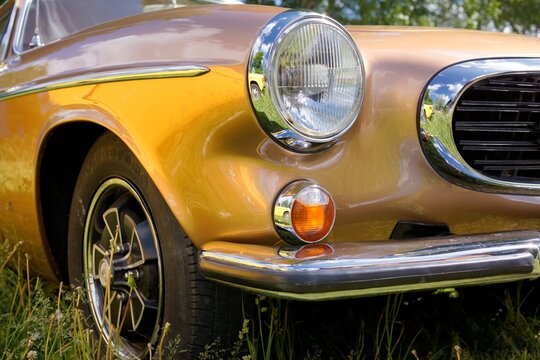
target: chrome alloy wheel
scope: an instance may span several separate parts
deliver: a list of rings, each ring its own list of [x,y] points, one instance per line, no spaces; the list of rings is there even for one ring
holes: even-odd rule
[[[136,189],[128,182],[120,178],[111,178],[101,184],[92,197],[85,222],[83,242],[83,267],[90,308],[95,323],[105,340],[114,344],[114,350],[122,357],[138,357],[146,353],[148,345],[154,343],[160,327],[161,308],[163,301],[163,285],[162,262],[159,245],[154,225],[147,207]]]

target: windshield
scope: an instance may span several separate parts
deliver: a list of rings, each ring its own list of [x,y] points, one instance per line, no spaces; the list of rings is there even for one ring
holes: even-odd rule
[[[26,4],[21,32],[16,43],[16,51],[21,52],[34,47],[46,44],[73,34],[86,28],[121,18],[142,13],[191,5],[212,4],[223,4],[240,3],[236,1],[224,0],[113,0],[30,0]],[[38,13],[38,21],[35,20]]]

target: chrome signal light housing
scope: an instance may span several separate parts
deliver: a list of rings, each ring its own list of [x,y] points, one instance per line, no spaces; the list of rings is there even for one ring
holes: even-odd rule
[[[275,201],[273,213],[273,219],[276,230],[279,236],[288,243],[294,245],[315,243],[320,241],[327,237],[334,225],[336,214],[335,205],[332,197],[329,192],[319,185],[309,180],[298,180],[285,187],[279,194]]]
[[[336,141],[352,126],[359,114],[364,94],[364,71],[362,59],[357,47],[349,33],[339,23],[328,17],[310,12],[286,11],[273,18],[260,32],[253,46],[247,68],[248,89],[253,107],[262,128],[279,144],[291,150],[299,152],[311,152],[326,148]]]

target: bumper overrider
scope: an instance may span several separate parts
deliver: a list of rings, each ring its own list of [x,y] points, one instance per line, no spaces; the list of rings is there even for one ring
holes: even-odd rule
[[[306,300],[316,300],[335,299],[368,295],[379,295],[397,292],[505,282],[540,277],[539,255],[540,245],[540,233],[536,231],[514,231],[474,235],[456,235],[443,237],[406,240],[372,241],[329,244],[312,244],[301,246],[287,246],[279,247],[243,244],[216,241],[205,244],[200,251],[199,260],[200,267],[206,277],[254,292],[282,298]]]

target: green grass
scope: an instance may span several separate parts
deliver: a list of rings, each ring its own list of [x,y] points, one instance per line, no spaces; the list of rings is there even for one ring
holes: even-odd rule
[[[518,283],[444,291],[412,293],[352,300],[311,303],[278,300],[263,297],[245,296],[245,308],[254,308],[245,314],[244,326],[239,330],[238,339],[231,347],[225,347],[218,339],[206,347],[199,359],[455,359],[540,359],[540,324],[537,282]],[[82,290],[68,291],[65,287],[45,283],[38,277],[28,276],[29,259],[16,248],[4,243],[0,245],[0,359],[87,359],[114,358],[114,352],[110,349],[97,355],[98,342],[93,332],[85,327],[86,319],[76,305],[84,299]],[[182,352],[181,339],[165,344],[161,341],[150,356],[155,359],[169,359]]]
[[[11,249],[6,241],[0,248],[0,353],[2,359],[43,359],[92,358],[94,344],[92,334],[85,328],[82,316],[76,305],[80,300],[80,292],[74,294],[63,291],[61,286],[53,292],[39,277],[30,277],[28,272],[29,266],[29,258],[18,251],[18,246]]]

